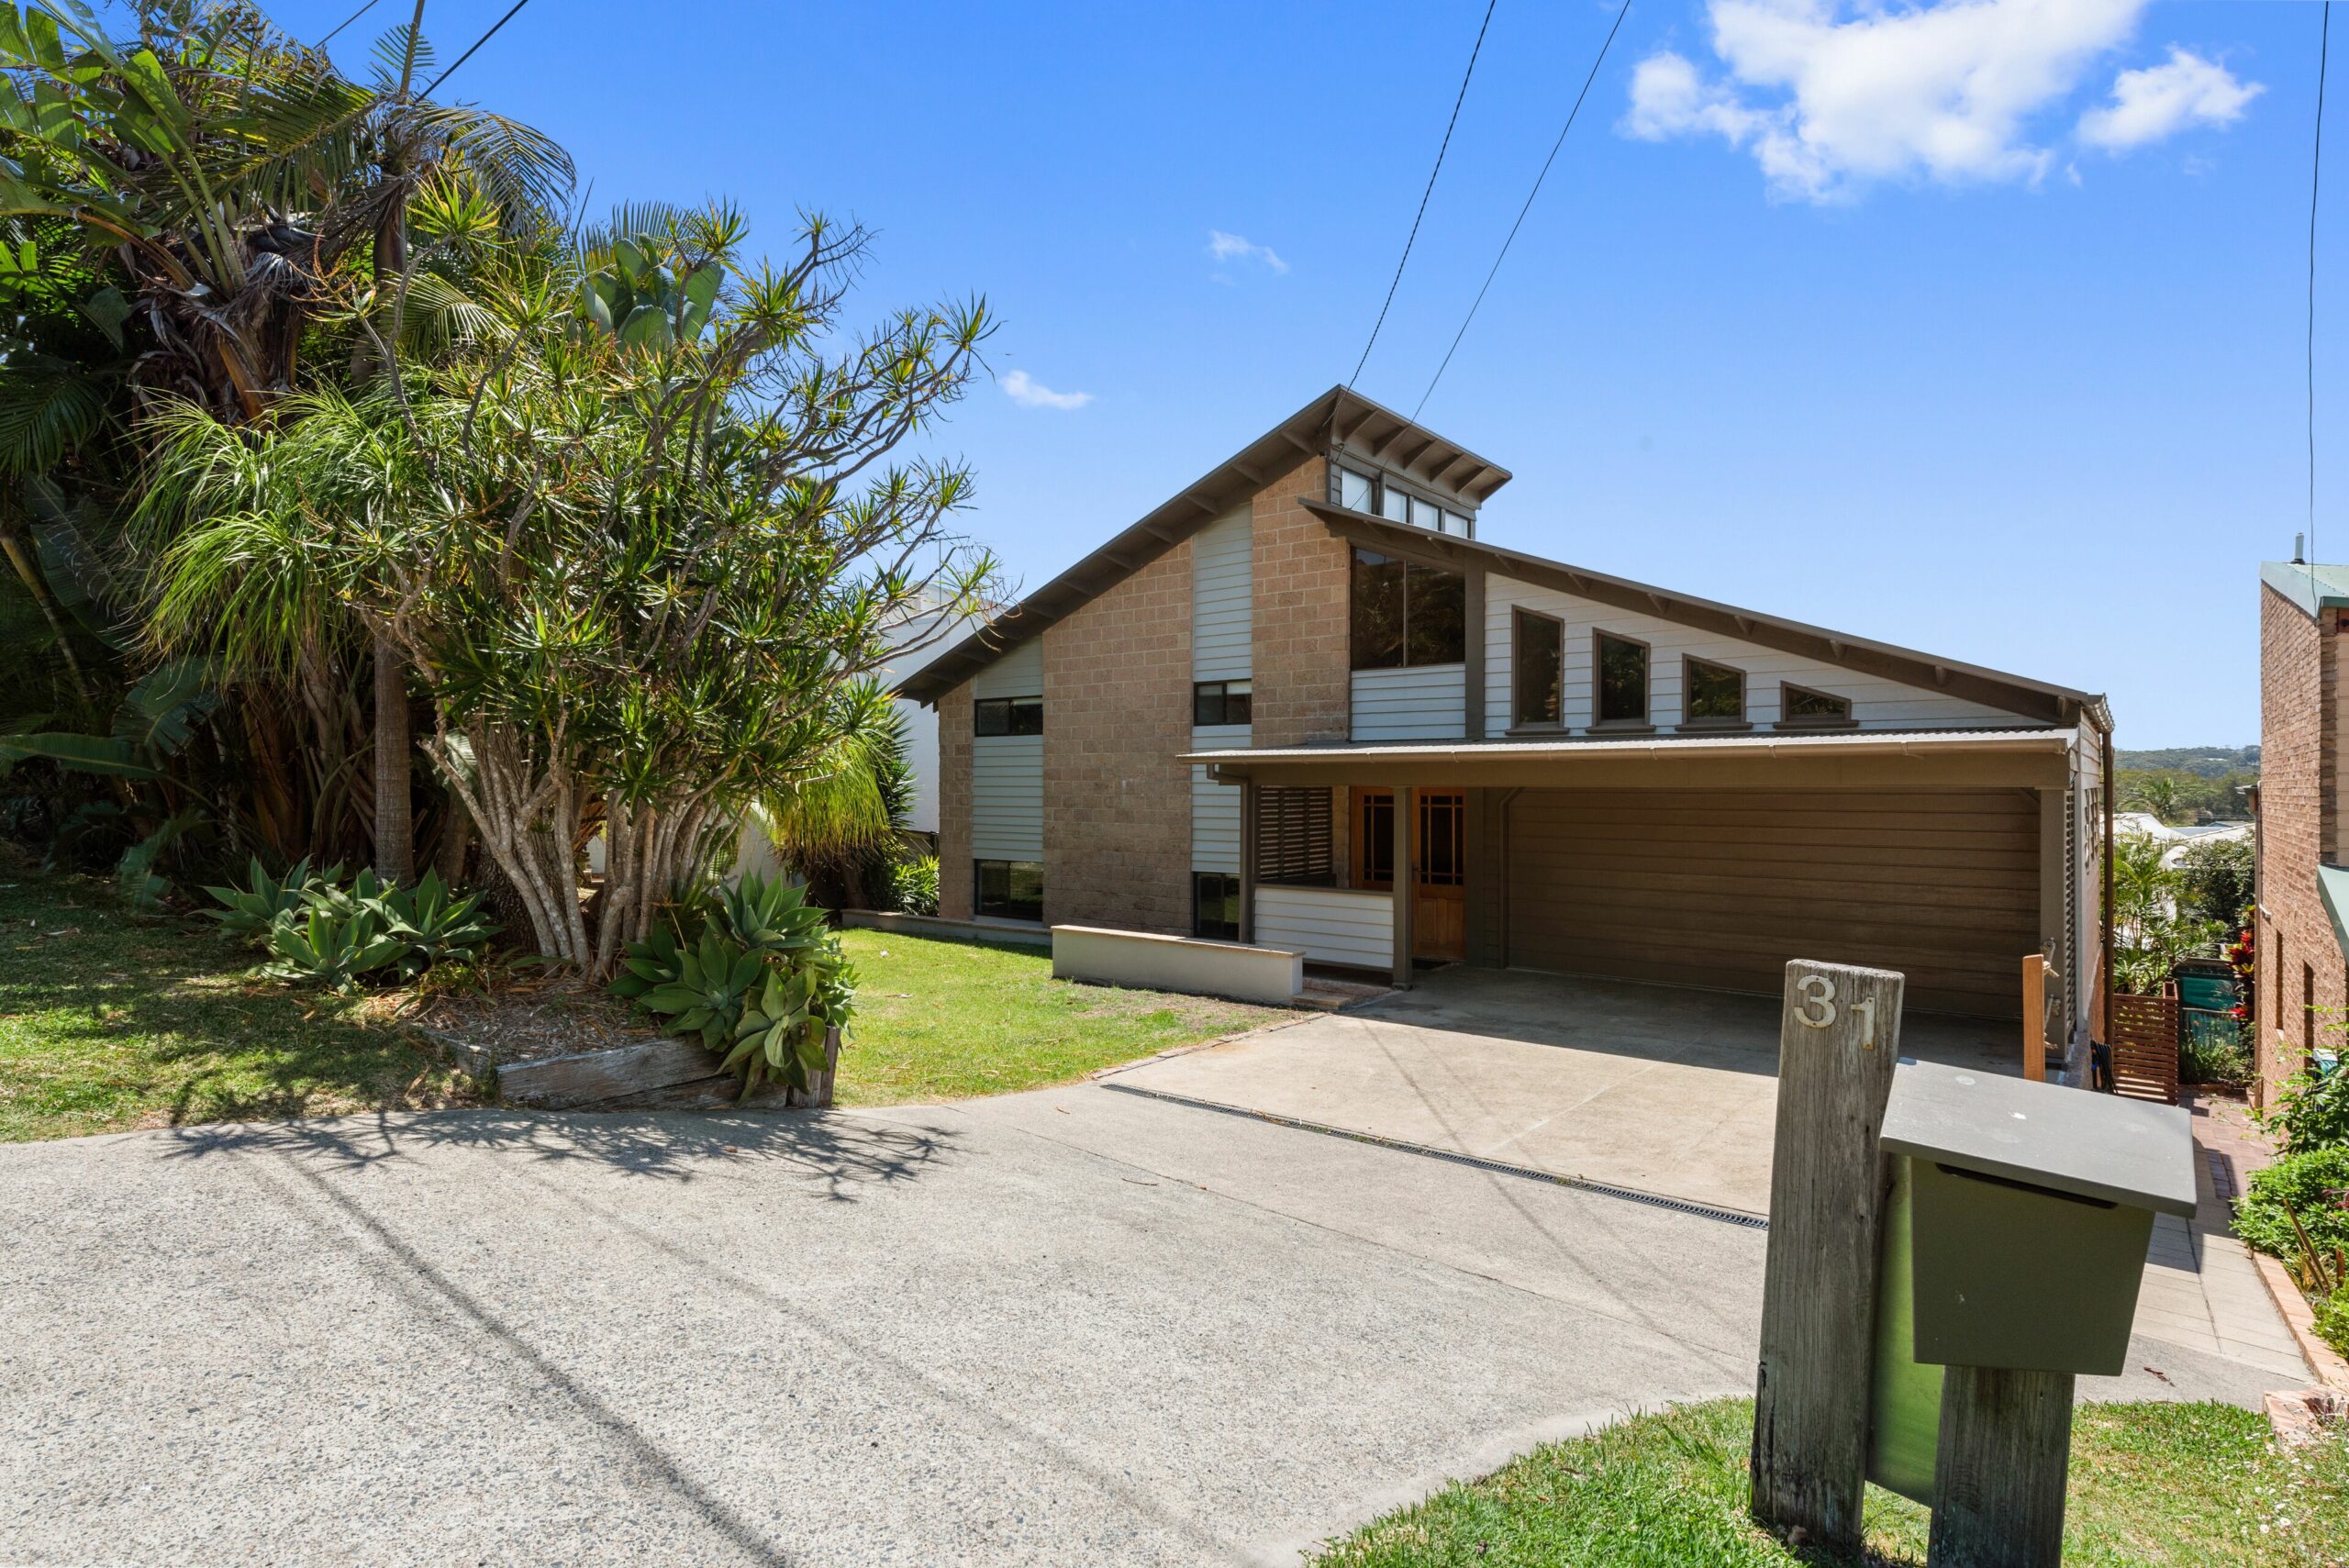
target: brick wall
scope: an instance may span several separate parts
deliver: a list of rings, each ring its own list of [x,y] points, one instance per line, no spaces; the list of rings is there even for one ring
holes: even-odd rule
[[[1315,457],[1252,497],[1252,743],[1260,749],[1349,739],[1351,708],[1348,634],[1350,549],[1299,504],[1304,500],[1326,501],[1329,484],[1325,461]]]
[[[2338,853],[2340,829],[2333,782],[2338,740],[2332,717],[2343,690],[2337,673],[2346,648],[2333,628],[2321,628],[2288,598],[2263,584],[2261,617],[2261,754],[2258,850],[2261,898],[2254,1008],[2260,1094],[2270,1103],[2277,1083],[2303,1067],[2311,1030],[2309,1000],[2319,1009],[2318,1027],[2349,1003],[2343,955],[2316,887],[2315,870],[2321,860]]]
[[[1044,631],[1044,899],[1047,922],[1096,925],[1186,935],[1191,928],[1189,873],[1192,833],[1189,767],[1176,759],[1191,746],[1193,546],[1186,539]]]
[[[939,771],[940,912],[942,917],[969,918],[974,914],[974,894],[971,842],[972,765],[974,733],[972,684],[966,682],[941,697],[938,705]]]

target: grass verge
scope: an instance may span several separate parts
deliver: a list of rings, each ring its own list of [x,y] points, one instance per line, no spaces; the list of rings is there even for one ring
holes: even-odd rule
[[[1456,1485],[1326,1546],[1312,1568],[1658,1568],[1698,1563],[1741,1568],[1828,1562],[1821,1553],[1793,1551],[1746,1518],[1752,1402],[1731,1398],[1623,1420],[1585,1439],[1543,1447],[1479,1481]],[[2213,1404],[2086,1405],[2075,1416],[2064,1561],[2068,1568],[2138,1565],[2223,1568],[2335,1568],[2349,1558],[2349,1433],[2294,1454],[2275,1448],[2263,1416]],[[1931,1522],[1926,1509],[1870,1486],[1865,1514],[1868,1563],[1922,1564]]]
[[[0,1141],[18,1141],[193,1123],[464,1104],[469,1082],[388,1017],[384,998],[340,998],[245,982],[251,953],[192,921],[133,921],[106,883],[78,877],[43,876],[0,862]]]
[[[852,928],[841,935],[859,976],[856,1016],[841,1059],[838,1095],[842,1105],[878,1105],[979,1095],[1052,1085],[1166,1049],[1208,1040],[1294,1015],[1280,1010],[1215,999],[1069,983],[1052,978],[1050,956],[1040,951],[952,941]]]

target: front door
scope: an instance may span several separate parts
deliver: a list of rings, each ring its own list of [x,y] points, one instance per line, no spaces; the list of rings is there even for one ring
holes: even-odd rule
[[[1417,791],[1412,859],[1417,867],[1412,914],[1414,957],[1456,961],[1465,958],[1465,793],[1460,790],[1424,789]],[[1356,789],[1353,831],[1355,886],[1388,890],[1393,886],[1393,839],[1395,795],[1391,790]]]

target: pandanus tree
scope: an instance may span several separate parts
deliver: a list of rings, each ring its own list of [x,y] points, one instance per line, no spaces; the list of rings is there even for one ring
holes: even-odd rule
[[[451,363],[304,413],[253,458],[230,452],[217,422],[188,418],[173,450],[209,517],[170,546],[171,576],[193,586],[173,614],[191,625],[262,577],[316,580],[317,596],[352,605],[408,659],[434,709],[429,754],[519,899],[540,952],[604,979],[679,889],[707,874],[745,812],[821,781],[841,765],[843,697],[892,657],[891,638],[923,610],[977,604],[993,582],[994,562],[951,529],[972,488],[963,464],[911,452],[968,386],[991,323],[982,302],[899,311],[860,331],[847,328],[848,284],[866,255],[867,235],[807,218],[789,265],[740,263],[740,221],[722,210],[518,265],[474,295],[488,320]],[[579,824],[599,809],[606,844],[605,883],[592,916],[580,893]],[[298,448],[322,488],[298,507],[259,473]]]
[[[135,451],[144,414],[195,406],[228,427],[286,421],[306,342],[350,342],[349,373],[387,376],[410,321],[448,322],[462,293],[418,263],[407,218],[417,196],[437,187],[465,192],[465,216],[507,240],[533,240],[567,202],[573,170],[562,149],[528,127],[472,106],[435,105],[415,90],[432,58],[413,20],[378,42],[373,79],[361,83],[272,28],[251,6],[195,0],[143,0],[118,38],[80,0],[0,7],[0,303],[67,290],[72,313],[43,319],[104,334],[112,353],[48,354],[0,395],[0,477],[49,481],[62,455],[129,426]],[[308,723],[303,751],[315,786],[362,793],[342,757],[354,748],[373,752],[367,802],[378,868],[395,878],[409,873],[407,687],[395,648],[357,623],[321,617],[281,686]],[[374,654],[373,725],[356,720],[350,677]],[[257,761],[283,764],[287,745],[265,734],[246,737]],[[58,584],[27,582],[35,602],[48,605]],[[24,504],[0,506],[17,539]],[[54,508],[53,485],[19,492]],[[273,704],[239,708],[250,720]]]

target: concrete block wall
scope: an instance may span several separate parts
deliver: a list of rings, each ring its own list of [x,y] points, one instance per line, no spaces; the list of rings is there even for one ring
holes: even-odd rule
[[[1330,476],[1326,460],[1312,457],[1252,497],[1253,608],[1252,745],[1260,749],[1351,740],[1352,686],[1349,630],[1351,547],[1303,507],[1303,501],[1328,501]],[[1342,787],[1332,791],[1333,853],[1341,882],[1346,881],[1350,839],[1350,795]]]
[[[965,920],[974,915],[974,893],[971,843],[974,727],[972,685],[966,682],[941,698],[937,706],[939,767],[937,787],[940,858],[940,917]]]
[[[2272,1105],[2277,1085],[2305,1066],[2309,1048],[2349,1006],[2349,977],[2334,930],[2316,888],[2317,864],[2340,853],[2338,705],[2345,689],[2339,669],[2349,648],[2334,624],[2321,624],[2271,587],[2261,588],[2261,766],[2259,832],[2260,907],[2254,1007],[2259,1097]],[[2324,610],[2326,623],[2334,622],[2338,612]]]
[[[1191,930],[1190,863],[1192,835],[1190,767],[1177,759],[1191,748],[1193,547],[1186,539],[1044,630],[1044,900],[1047,923],[1105,927],[1182,935]]]

